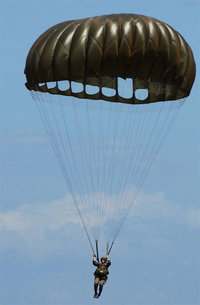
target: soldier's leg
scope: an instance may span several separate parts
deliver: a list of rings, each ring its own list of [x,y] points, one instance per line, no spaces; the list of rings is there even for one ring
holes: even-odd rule
[[[97,290],[99,282],[99,278],[97,277],[95,277],[94,284],[94,292],[95,292],[94,296],[95,298],[98,297]]]
[[[99,283],[99,292],[98,296],[100,296],[102,292],[103,288],[104,283],[105,285],[106,280],[100,280]]]

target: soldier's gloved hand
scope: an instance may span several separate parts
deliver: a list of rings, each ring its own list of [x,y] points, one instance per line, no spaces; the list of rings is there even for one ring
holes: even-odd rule
[[[93,257],[96,257],[96,255],[97,254],[93,253]]]

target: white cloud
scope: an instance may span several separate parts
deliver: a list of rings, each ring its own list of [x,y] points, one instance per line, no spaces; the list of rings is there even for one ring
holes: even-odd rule
[[[19,233],[23,235],[35,232],[42,234],[47,231],[55,231],[63,228],[66,229],[69,224],[81,225],[81,221],[71,196],[67,196],[62,199],[50,202],[19,206],[17,209],[0,213],[0,231],[7,231]],[[164,221],[170,220],[178,224],[182,224],[196,227],[200,227],[200,210],[192,208],[191,209],[185,208],[167,200],[162,193],[158,192],[150,194],[141,193],[137,200],[134,202],[128,218],[140,217],[143,220],[166,219]],[[85,204],[81,203],[79,205],[84,220],[88,228],[94,226],[104,226],[105,221],[110,218],[117,218],[121,208],[117,203],[115,196],[108,196],[107,198],[108,202],[102,210],[102,202],[103,194],[97,194],[84,197]],[[90,217],[91,213],[97,213],[95,214],[92,222]],[[94,205],[94,198],[96,198],[96,202]],[[127,192],[129,198],[129,189]]]
[[[178,205],[174,203],[169,201],[165,198],[163,193],[159,192],[157,192],[150,194],[146,194],[142,193],[140,194],[139,199],[140,204],[136,206],[136,207],[132,212],[133,215],[137,215],[145,219],[147,219],[164,218],[162,217],[168,218],[175,217],[178,211],[179,207]]]
[[[0,231],[11,231],[20,233],[24,233],[28,230],[44,231],[45,230],[55,230],[61,228],[69,223],[80,224],[80,221],[76,211],[72,203],[71,197],[66,197],[62,199],[48,203],[43,203],[31,205],[23,205],[19,207],[15,210],[8,211],[0,214]]]
[[[144,220],[152,220],[156,219],[166,221],[166,223],[169,221],[179,226],[180,225],[187,227],[197,228],[200,227],[200,209],[195,207],[190,207],[175,203],[170,201],[166,199],[163,193],[159,192],[156,192],[151,194],[147,194],[141,193],[138,199],[139,204],[136,205],[132,210],[130,216],[137,216]]]
[[[2,250],[14,248],[28,253],[32,256],[40,258],[55,252],[63,253],[66,249],[66,243],[74,243],[78,245],[84,241],[84,245],[89,247],[86,236],[83,229],[80,218],[75,207],[71,196],[67,196],[62,199],[44,203],[40,203],[29,205],[21,205],[16,209],[0,213],[0,222],[1,246]],[[184,228],[196,228],[200,227],[200,210],[190,209],[180,206],[166,200],[162,193],[147,194],[141,193],[137,200],[136,200],[127,220],[129,225],[134,227],[134,234],[145,232],[145,236],[156,245],[157,242],[159,245],[167,242],[164,237],[159,235],[157,224],[154,220],[163,221],[168,226],[173,225]],[[99,240],[100,246],[104,245],[109,239],[110,235],[110,231],[106,231],[106,224],[104,220],[90,223],[90,226],[95,225],[105,229]],[[110,196],[109,201],[110,207],[105,213],[117,213],[115,198]],[[87,226],[92,242],[95,235],[96,226],[91,230]],[[87,204],[93,203],[93,196],[87,196]],[[83,205],[80,205],[83,216],[87,213]],[[101,205],[100,201],[92,209],[98,209]],[[108,230],[110,227],[112,232],[112,224],[108,223]],[[139,221],[139,225],[136,229],[135,224]],[[101,195],[96,193],[96,198]],[[130,242],[130,237],[127,238]]]
[[[189,209],[188,216],[188,220],[190,224],[194,227],[200,227],[200,209],[191,209],[190,211]]]

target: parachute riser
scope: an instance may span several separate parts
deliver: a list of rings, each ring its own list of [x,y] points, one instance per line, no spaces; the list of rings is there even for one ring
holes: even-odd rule
[[[99,257],[98,244],[98,240],[95,241],[96,245],[96,248],[97,260],[99,263]]]
[[[107,255],[109,255],[114,244],[114,241],[113,241],[110,246],[109,248],[107,244]]]

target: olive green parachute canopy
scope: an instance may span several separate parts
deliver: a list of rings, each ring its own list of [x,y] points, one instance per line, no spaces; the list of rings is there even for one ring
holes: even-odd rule
[[[110,101],[130,103],[148,103],[160,101],[181,99],[188,96],[192,87],[195,76],[195,64],[192,52],[189,46],[179,33],[165,23],[153,18],[134,14],[117,14],[115,15],[106,15],[77,20],[63,22],[52,27],[39,37],[32,47],[28,55],[26,63],[25,72],[27,80],[26,87],[30,90],[38,91],[90,99],[101,99]],[[119,95],[118,90],[118,78],[128,79],[129,78],[133,79],[133,94],[131,98],[126,98]],[[148,97],[144,100],[139,100],[134,96],[137,89],[148,89]],[[80,92],[73,92],[71,85],[72,81],[83,84],[83,90]],[[93,95],[86,92],[86,85],[99,86],[99,91]],[[102,87],[115,89],[116,93],[112,96],[107,96],[102,93]],[[58,81],[69,80],[69,87],[66,91],[59,88]],[[55,88],[48,88],[48,82],[55,82]]]

